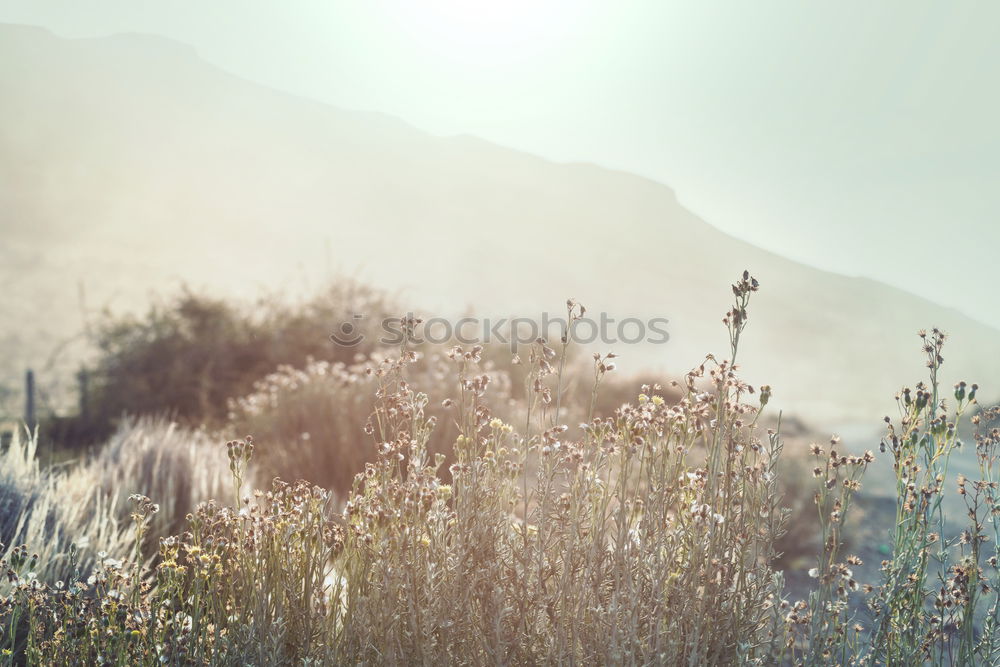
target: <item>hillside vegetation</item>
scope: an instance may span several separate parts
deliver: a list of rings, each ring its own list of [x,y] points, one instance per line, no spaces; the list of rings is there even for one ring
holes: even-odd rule
[[[34,459],[34,440],[18,440],[5,452],[3,492],[12,511],[3,531],[3,657],[9,663],[52,664],[529,664],[570,662],[612,664],[993,664],[1000,656],[995,508],[999,506],[997,411],[979,409],[976,384],[942,385],[944,334],[920,332],[929,379],[900,393],[879,454],[893,460],[897,493],[890,553],[872,582],[855,578],[860,559],[845,550],[844,522],[875,453],[844,451],[836,440],[809,448],[814,505],[806,518],[783,511],[778,467],[784,453],[781,430],[764,425],[774,389],[745,383],[737,372],[758,281],[746,273],[732,287],[734,301],[723,321],[729,344],[725,355],[709,356],[668,392],[654,385],[606,416],[598,414],[599,394],[616,371],[614,354],[593,356],[585,393],[566,393],[571,345],[538,340],[518,358],[520,392],[501,381],[482,347],[454,347],[444,357],[451,370],[436,373],[419,350],[405,342],[393,353],[357,360],[375,398],[362,421],[363,403],[338,399],[330,408],[351,411],[360,428],[354,439],[337,439],[337,456],[363,452],[361,469],[343,495],[307,481],[268,480],[277,443],[250,436],[213,447],[205,435],[147,422],[126,424],[97,458],[69,468],[42,469]],[[822,538],[810,572],[814,589],[802,600],[787,600],[776,545],[789,522],[817,520]],[[323,376],[361,391],[345,364],[281,372],[257,388],[280,401]],[[980,478],[948,479],[946,469],[964,418],[972,422]],[[958,492],[968,507],[968,524],[957,532],[945,523],[941,499]],[[446,423],[455,429],[446,443],[432,444]]]

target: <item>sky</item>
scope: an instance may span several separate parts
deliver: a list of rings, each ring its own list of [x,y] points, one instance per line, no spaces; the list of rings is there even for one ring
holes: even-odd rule
[[[280,3],[245,0],[65,0],[0,0],[0,22],[39,25],[65,37],[93,37],[122,32],[152,33],[192,45],[205,60],[264,85],[344,107],[389,113],[437,135],[470,134],[559,161],[585,161],[635,173],[672,186],[681,202],[716,227],[759,246],[819,268],[880,279],[1000,327],[993,273],[1000,242],[1000,39],[1000,2],[887,0],[837,3],[601,0],[286,0]]]

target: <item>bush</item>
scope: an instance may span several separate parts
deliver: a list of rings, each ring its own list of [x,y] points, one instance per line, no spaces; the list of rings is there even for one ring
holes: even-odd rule
[[[191,425],[223,422],[228,399],[248,393],[254,382],[283,364],[303,367],[309,358],[349,362],[355,353],[370,351],[376,337],[370,335],[355,348],[336,345],[328,338],[340,322],[351,321],[353,312],[365,313],[374,324],[391,309],[382,293],[346,281],[299,305],[286,305],[274,299],[264,299],[250,308],[186,292],[165,304],[152,307],[144,318],[105,316],[95,334],[99,358],[89,371],[90,391],[80,416],[52,420],[42,427],[47,437],[58,438],[61,444],[79,447],[108,439],[123,416],[164,416]]]
[[[349,491],[355,475],[364,470],[365,463],[375,459],[377,446],[365,444],[372,427],[371,419],[376,405],[378,388],[392,361],[383,354],[361,357],[351,364],[310,360],[302,370],[284,366],[257,382],[252,393],[230,402],[230,433],[253,433],[257,440],[266,445],[261,452],[260,468],[268,474],[286,479],[303,479],[326,486],[343,497]],[[444,355],[433,352],[426,356],[414,351],[407,380],[413,391],[431,394],[442,384],[453,386],[459,382],[455,365]],[[425,405],[425,413],[438,423],[427,444],[429,451],[449,455],[459,431],[448,408],[438,402]],[[485,360],[484,373],[494,389],[488,405],[497,414],[511,416],[517,411],[510,374],[498,370],[492,362]],[[482,361],[482,353],[478,350],[476,357]]]

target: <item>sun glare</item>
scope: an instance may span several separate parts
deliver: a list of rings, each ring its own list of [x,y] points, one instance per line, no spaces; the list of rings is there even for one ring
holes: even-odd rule
[[[586,2],[567,0],[510,0],[500,1],[474,0],[392,0],[384,3],[386,11],[396,18],[409,33],[428,47],[457,58],[492,61],[517,60],[550,48],[557,48],[585,10]]]

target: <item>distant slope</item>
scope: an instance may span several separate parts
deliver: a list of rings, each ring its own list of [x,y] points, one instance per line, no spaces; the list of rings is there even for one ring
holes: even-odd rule
[[[567,295],[581,299],[593,312],[606,311],[614,318],[661,315],[670,319],[671,342],[651,349],[618,345],[626,370],[651,365],[674,370],[695,366],[706,351],[725,352],[720,318],[728,306],[730,282],[747,266],[764,286],[754,305],[742,363],[750,380],[775,385],[775,404],[819,420],[871,419],[892,410],[892,392],[923,374],[915,330],[936,325],[953,334],[945,368],[953,375],[1000,387],[1000,334],[964,316],[884,284],[817,271],[727,236],[681,207],[670,188],[638,177],[589,165],[557,164],[469,137],[435,138],[388,116],[341,110],[257,86],[210,66],[188,48],[154,37],[128,35],[96,40],[64,40],[38,29],[4,25],[0,30],[0,262],[3,362],[13,373],[80,326],[78,284],[84,283],[89,304],[139,305],[152,292],[167,292],[182,281],[244,296],[262,285],[294,290],[318,282],[326,267],[326,247],[336,264],[386,288],[401,290],[413,307],[456,314],[471,304],[476,315],[538,315],[544,308],[559,312]]]

